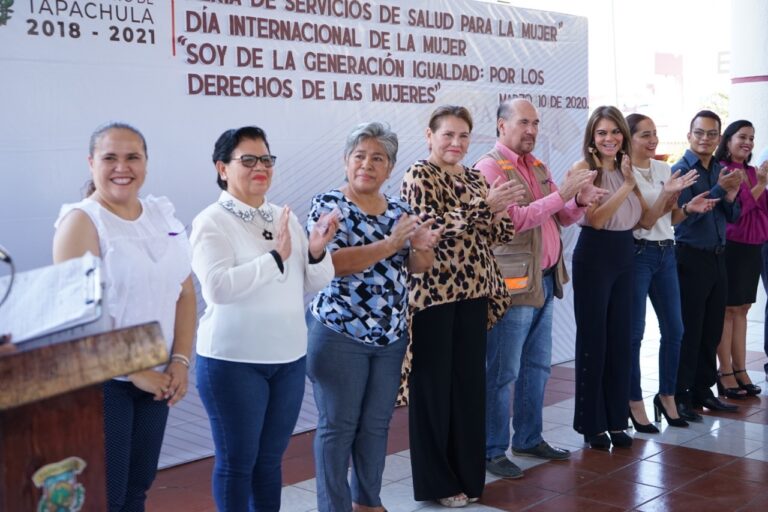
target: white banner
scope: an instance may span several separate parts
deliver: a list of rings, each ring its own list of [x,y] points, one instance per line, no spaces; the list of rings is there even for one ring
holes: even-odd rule
[[[476,120],[468,164],[487,151],[495,139],[495,112],[501,97],[525,96],[538,107],[543,120],[535,154],[550,166],[558,180],[578,157],[587,111],[587,19],[472,0],[371,1],[367,0],[15,0],[0,0],[0,117],[0,240],[22,270],[49,264],[54,220],[62,203],[77,201],[88,175],[86,159],[89,134],[106,121],[127,121],[143,131],[148,141],[149,173],[144,192],[169,196],[186,224],[218,195],[211,155],[214,141],[223,130],[252,123],[266,129],[273,153],[279,157],[269,200],[290,205],[302,220],[313,195],[343,183],[342,153],[345,136],[354,124],[370,120],[387,121],[399,135],[401,146],[394,174],[384,190],[397,194],[402,173],[413,161],[428,156],[424,134],[429,113],[440,104],[460,104],[469,108]],[[570,304],[557,307],[570,320]],[[569,248],[576,231],[566,231]],[[554,359],[565,358],[556,348]]]

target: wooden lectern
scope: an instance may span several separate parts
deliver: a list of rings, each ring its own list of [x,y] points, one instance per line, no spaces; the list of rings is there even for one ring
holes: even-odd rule
[[[168,361],[168,352],[159,325],[155,322],[60,343],[37,346],[34,341],[17,345],[5,344],[0,349],[0,511],[15,512],[58,510],[75,510],[101,512],[107,509],[104,452],[102,382],[114,377],[153,367]],[[56,503],[60,508],[42,508]]]

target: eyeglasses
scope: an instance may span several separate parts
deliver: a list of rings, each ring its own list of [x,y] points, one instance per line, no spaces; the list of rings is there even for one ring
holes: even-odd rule
[[[265,167],[270,168],[275,164],[277,156],[271,155],[261,155],[259,156],[247,154],[237,158],[233,158],[230,160],[239,160],[242,165],[248,168],[254,168],[260,161]]]
[[[715,130],[706,131],[702,130],[694,130],[692,133],[696,139],[716,139],[719,135],[719,131]]]

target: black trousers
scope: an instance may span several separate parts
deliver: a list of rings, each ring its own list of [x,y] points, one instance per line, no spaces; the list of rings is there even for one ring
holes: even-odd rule
[[[699,250],[688,246],[676,246],[677,266],[680,286],[682,315],[684,330],[681,347],[676,396],[677,400],[686,403],[699,402],[712,395],[711,387],[715,384],[717,375],[716,352],[722,334],[727,296],[727,276],[724,253],[716,254],[712,251]]]
[[[479,298],[448,303],[430,307],[414,314],[412,328],[412,368],[410,376],[409,429],[412,476],[415,499],[419,501],[449,497],[463,492],[470,497],[480,497],[485,479],[485,377],[487,298]]]
[[[108,506],[110,511],[144,510],[146,495],[155,478],[169,409],[166,401],[155,401],[152,394],[142,391],[130,382],[111,379],[103,383],[106,475]]]
[[[588,436],[609,430],[618,431],[627,428],[631,365],[631,327],[634,260],[634,244],[631,231],[609,231],[583,227],[574,251],[572,270],[574,297],[574,310],[577,329],[576,340],[576,398],[573,427],[576,431]]]

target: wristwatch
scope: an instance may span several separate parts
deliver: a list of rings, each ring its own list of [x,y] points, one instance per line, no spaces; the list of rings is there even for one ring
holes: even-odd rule
[[[684,203],[681,208],[684,214],[687,216],[689,215],[689,213],[687,209],[688,205],[688,203]]]

